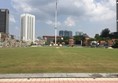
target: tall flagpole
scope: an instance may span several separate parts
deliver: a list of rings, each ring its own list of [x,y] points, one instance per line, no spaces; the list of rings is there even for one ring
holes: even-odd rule
[[[54,26],[55,30],[55,47],[57,44],[57,0],[56,0],[56,4],[55,13],[55,28]]]
[[[116,0],[116,32],[118,32],[118,0]]]

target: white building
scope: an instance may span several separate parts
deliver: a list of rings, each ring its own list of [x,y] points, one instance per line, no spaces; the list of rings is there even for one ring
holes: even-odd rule
[[[30,42],[34,42],[35,40],[35,16],[30,14],[22,14],[21,17],[21,40]]]

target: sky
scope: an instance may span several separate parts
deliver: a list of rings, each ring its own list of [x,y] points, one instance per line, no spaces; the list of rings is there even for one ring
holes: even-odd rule
[[[109,28],[111,32],[117,31],[116,30],[116,1],[114,0],[58,0],[58,23],[57,31],[62,30],[66,30],[73,31],[73,34],[74,36],[76,31],[83,32],[87,34],[91,37],[94,37],[96,33],[97,34],[100,34],[103,29],[108,28]],[[35,15],[36,19],[36,37],[41,36],[48,35],[53,36],[54,34],[54,25],[55,9],[56,5],[55,4],[56,0],[0,0],[0,8],[9,9],[10,13],[10,17],[9,32],[10,34],[15,35],[16,38],[20,38],[20,18],[21,14],[27,13]]]

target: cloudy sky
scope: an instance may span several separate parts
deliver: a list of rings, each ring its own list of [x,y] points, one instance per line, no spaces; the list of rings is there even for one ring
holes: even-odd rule
[[[93,36],[97,33],[100,34],[100,33],[104,28],[108,28],[112,31],[115,31],[116,29],[116,21],[115,23],[116,15],[116,1],[114,0],[58,0],[58,31],[61,30],[69,30],[73,31],[73,35],[74,35],[76,31],[80,31],[86,33],[91,37],[95,37]],[[10,27],[9,32],[14,35],[18,38],[20,35],[20,15],[24,13],[28,13],[32,14],[36,16],[36,38],[37,36],[50,35],[54,35],[54,19],[55,1],[57,0],[0,0],[0,8],[5,8],[9,9],[10,13]]]

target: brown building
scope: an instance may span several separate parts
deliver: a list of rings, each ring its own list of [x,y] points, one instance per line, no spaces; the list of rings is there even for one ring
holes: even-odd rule
[[[53,43],[55,39],[55,36],[43,36],[43,38],[49,45],[52,41]],[[61,36],[57,36],[57,40],[60,40],[62,37]]]
[[[74,40],[75,39],[71,38],[69,40],[69,46],[72,46],[73,48],[74,44]]]

